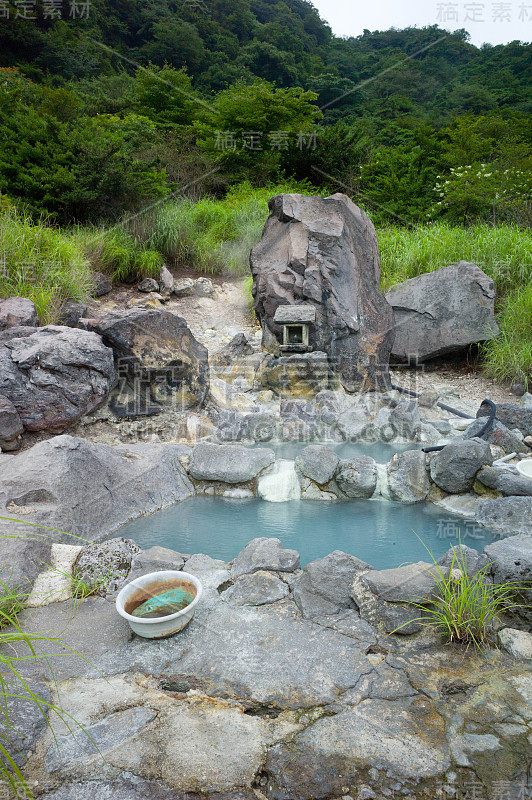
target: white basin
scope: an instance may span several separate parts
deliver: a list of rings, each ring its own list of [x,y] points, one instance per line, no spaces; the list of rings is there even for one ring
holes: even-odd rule
[[[517,469],[522,476],[532,479],[532,458],[528,458],[520,461],[516,466]]]
[[[162,570],[157,572],[153,572],[135,579],[123,587],[116,598],[116,608],[119,614],[127,620],[132,630],[141,637],[148,638],[163,638],[171,635],[181,630],[191,621],[203,590],[201,582],[192,574],[175,570]],[[173,614],[164,617],[146,618],[136,617],[126,611],[129,605],[132,605],[131,611],[144,600],[161,593],[175,588],[185,588],[195,595],[194,599],[188,606]]]

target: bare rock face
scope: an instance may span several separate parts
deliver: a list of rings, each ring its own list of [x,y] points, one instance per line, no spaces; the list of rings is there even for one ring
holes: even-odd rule
[[[47,326],[33,331],[28,327],[28,335],[23,334],[24,328],[18,328],[18,336],[0,341],[0,393],[12,403],[25,430],[32,431],[48,430],[53,433],[61,432],[78,420],[82,416],[98,408],[107,398],[114,379],[113,358],[112,353],[102,342],[100,337],[91,332],[60,326]]]
[[[309,327],[309,345],[312,350],[326,352],[346,389],[351,391],[389,388],[388,362],[394,337],[393,310],[379,290],[380,272],[380,258],[374,226],[365,213],[341,193],[324,199],[293,194],[281,194],[269,201],[270,214],[261,240],[251,252],[254,307],[263,329],[263,346],[274,353],[282,342],[283,328],[273,320],[278,307],[285,305],[313,305],[316,310],[316,321]]]
[[[393,306],[396,323],[396,333],[391,356],[401,362],[412,360],[423,361],[455,351],[459,351],[472,344],[493,338],[499,331],[494,317],[495,283],[475,264],[462,261],[455,264],[415,277],[393,287],[386,295],[387,301]]]
[[[113,313],[103,318],[88,320],[88,329],[102,335],[104,343],[113,349],[118,380],[118,384],[111,399],[112,410],[120,417],[135,417],[158,413],[165,408],[180,410],[197,407],[203,403],[209,388],[208,350],[195,339],[183,318],[162,310],[137,308]]]

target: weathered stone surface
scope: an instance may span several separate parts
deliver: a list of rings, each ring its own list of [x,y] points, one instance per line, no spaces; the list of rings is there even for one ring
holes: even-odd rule
[[[230,376],[230,368],[233,368],[238,361],[253,353],[253,348],[248,337],[245,333],[238,333],[222,348],[215,353],[210,357],[211,371],[219,377],[227,381]]]
[[[364,409],[354,409],[342,412],[336,420],[336,427],[342,436],[343,441],[356,441],[363,438],[368,424],[368,416]]]
[[[139,292],[146,293],[155,292],[159,292],[159,285],[157,281],[153,278],[145,278],[139,283],[137,288]]]
[[[266,412],[257,412],[246,416],[244,428],[245,436],[256,442],[261,442],[266,443],[277,437],[278,418],[274,415]]]
[[[403,397],[397,404],[390,413],[389,422],[398,435],[406,439],[414,440],[421,424],[421,420],[417,401]]]
[[[47,430],[54,433],[61,432],[84,415],[98,408],[107,398],[114,379],[114,373],[112,353],[94,333],[58,326],[46,326],[26,336],[17,337],[0,343],[0,393],[13,403],[26,430],[31,431]]]
[[[394,332],[393,312],[379,291],[380,265],[378,246],[374,228],[367,216],[344,195],[337,194],[325,199],[292,194],[282,194],[269,201],[270,214],[260,243],[254,247],[251,255],[254,307],[263,328],[263,345],[274,351],[282,341],[282,326],[273,321],[278,306],[308,304],[316,307],[316,323],[310,326],[310,345],[315,350],[324,351],[331,357],[345,387],[352,391],[377,387],[384,389],[389,387],[388,363]]]
[[[435,588],[439,575],[438,569],[432,564],[421,562],[391,569],[381,570],[373,570],[364,575],[362,579],[369,587],[371,591],[387,602],[413,602],[422,603],[429,600]]]
[[[192,295],[194,291],[194,283],[190,278],[186,278],[178,281],[174,281],[173,292],[174,295],[179,298]]]
[[[526,444],[522,441],[505,426],[497,420],[495,420],[493,426],[487,433],[483,435],[482,439],[503,449],[505,453],[520,452],[526,452],[528,448]],[[476,420],[467,427],[464,433],[465,439],[469,439],[477,436],[485,426],[487,419],[483,417]]]
[[[159,278],[159,290],[163,295],[167,295],[171,294],[174,290],[174,279],[171,273],[164,264],[161,268]]]
[[[396,454],[388,465],[388,484],[392,499],[402,502],[413,503],[425,500],[430,490],[430,483],[427,470],[425,454],[419,450],[409,450],[400,454]]]
[[[112,447],[62,435],[40,443],[0,464],[0,511],[2,516],[17,517],[22,520],[17,529],[28,538],[0,540],[0,563],[14,563],[13,581],[18,583],[26,574],[33,579],[42,569],[42,562],[49,563],[50,542],[45,532],[40,531],[40,537],[32,536],[34,529],[22,524],[26,522],[46,525],[55,530],[47,534],[52,541],[75,543],[67,534],[92,539],[101,534],[115,530],[118,526],[142,514],[157,510],[190,496],[194,490],[179,460],[183,446],[168,444],[135,444]],[[6,507],[10,502],[23,509],[24,513],[14,511],[8,513]],[[6,523],[7,532],[12,528]]]
[[[509,497],[493,499],[482,499],[478,506],[476,517],[481,524],[491,527],[509,534],[522,533],[530,533],[530,521],[532,517],[532,497],[522,497]]]
[[[240,575],[231,586],[222,593],[222,599],[235,605],[259,606],[272,603],[282,599],[289,594],[289,588],[286,583],[272,573],[262,570],[249,574]]]
[[[489,563],[489,559],[485,554],[481,554],[476,550],[467,546],[462,544],[462,545],[453,546],[442,556],[438,560],[438,565],[443,568],[448,569],[461,569],[465,565],[468,577],[472,577],[480,571],[486,569]]]
[[[83,318],[87,311],[87,306],[83,303],[69,299],[63,305],[59,314],[58,325],[77,328],[78,326],[79,320]]]
[[[211,280],[205,277],[199,277],[194,283],[194,292],[198,295],[202,297],[210,297],[214,295],[215,291],[214,286]]]
[[[439,776],[450,766],[450,754],[442,718],[434,712],[427,698],[404,698],[396,700],[368,699],[333,716],[323,717],[288,744],[279,744],[269,750],[266,770],[272,777],[273,790],[270,795],[275,800],[327,798],[341,797],[346,786],[356,786],[360,772],[373,770],[393,778],[395,787],[400,780],[410,779],[414,781]],[[418,736],[421,728],[425,731],[423,737]]]
[[[354,608],[354,604],[350,596],[351,588],[355,575],[362,570],[368,570],[373,569],[370,565],[353,556],[340,551],[335,551],[324,558],[311,562],[305,566],[301,575],[292,585],[294,599],[303,616],[310,619],[324,615],[338,614],[341,610]]]
[[[210,380],[210,397],[216,406],[223,409],[235,409],[243,413],[252,412],[258,409],[252,398],[242,392],[237,391],[233,385],[217,377],[212,376]]]
[[[0,450],[14,450],[18,448],[20,444],[20,437],[24,429],[22,422],[16,408],[10,400],[2,395],[0,395]]]
[[[90,544],[83,547],[74,563],[73,572],[74,578],[82,581],[85,586],[89,587],[101,596],[114,595],[130,571],[133,557],[140,552],[140,548],[131,539],[116,538],[101,544]]]
[[[532,633],[520,630],[509,628],[504,628],[498,632],[498,638],[501,646],[511,655],[515,657],[530,660],[532,659]]]
[[[532,435],[532,409],[525,406],[519,406],[509,403],[496,404],[496,417],[498,421],[511,430],[517,428],[525,436]],[[477,413],[478,418],[490,417],[491,409],[487,404],[483,403],[480,407]]]
[[[258,376],[262,386],[283,397],[310,398],[329,387],[329,364],[327,356],[324,352],[314,352],[278,357],[273,357],[267,360],[261,368]]]
[[[449,493],[457,493],[466,492],[472,489],[476,473],[484,466],[491,465],[493,460],[489,445],[485,441],[478,439],[468,439],[449,443],[444,449],[433,456],[430,465],[430,474],[433,481],[438,487]]]
[[[350,498],[370,498],[373,494],[376,488],[377,480],[377,468],[375,460],[368,456],[358,456],[352,459],[344,459],[340,461],[336,478],[336,483],[343,494]]]
[[[450,266],[420,275],[395,286],[386,294],[386,299],[393,306],[396,322],[396,333],[391,356],[403,362],[415,357],[418,362],[463,349],[474,343],[490,339],[497,335],[498,329],[494,316],[495,284],[476,264],[461,261]]]
[[[477,473],[477,478],[483,485],[496,490],[505,496],[532,496],[532,481],[520,475],[517,475],[507,470],[494,467],[485,467]]]
[[[131,564],[131,569],[132,577],[136,577],[141,574],[145,574],[149,572],[161,570],[180,570],[183,568],[186,556],[173,550],[158,546],[154,546],[133,556]]]
[[[106,295],[112,291],[112,284],[108,276],[103,273],[96,271],[98,272],[93,272],[91,293],[92,297],[97,298]]]
[[[194,448],[189,468],[190,475],[198,480],[221,481],[227,483],[241,483],[254,479],[275,461],[275,456],[272,450],[265,448],[248,448],[241,445],[220,445],[206,442],[197,444]]]
[[[209,389],[208,351],[193,336],[184,319],[165,311],[138,308],[114,312],[105,318],[88,320],[89,329],[101,335],[105,344],[113,349],[119,382],[111,397],[111,405],[118,416],[143,416],[150,407],[158,410],[169,407],[177,411],[200,406],[204,401]]]
[[[339,458],[335,452],[329,447],[322,445],[308,445],[295,460],[296,466],[301,473],[315,482],[319,485],[325,484],[332,480],[336,472],[339,462]]]
[[[30,299],[22,297],[11,297],[0,301],[0,331],[16,327],[39,327],[39,319],[35,305]]]
[[[280,540],[276,538],[261,537],[251,540],[234,560],[231,570],[232,579],[242,575],[259,571],[294,572],[301,565],[298,551],[283,548]]]
[[[512,610],[510,617],[524,623],[528,626],[532,625],[532,535],[520,534],[496,541],[485,548],[484,553],[491,562],[490,570],[495,584],[513,583],[521,587],[519,593],[522,606]],[[532,501],[528,498],[510,498],[508,502],[518,503],[527,500],[529,510],[527,531],[530,531],[530,505]],[[508,500],[501,500],[483,501],[487,503],[500,503]]]

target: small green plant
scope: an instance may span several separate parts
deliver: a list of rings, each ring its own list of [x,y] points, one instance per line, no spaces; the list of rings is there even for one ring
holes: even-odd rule
[[[3,578],[4,571],[0,571],[0,629],[4,628],[10,625],[24,609],[24,602],[25,598],[21,592],[16,587],[12,586],[10,578]]]
[[[415,620],[441,634],[448,643],[454,642],[467,646],[473,645],[480,650],[490,642],[494,633],[494,624],[499,616],[522,606],[515,598],[522,587],[514,583],[492,584],[487,574],[489,566],[488,564],[473,575],[469,575],[466,555],[459,544],[458,548],[453,548],[453,555],[448,571],[441,568],[427,547],[436,568],[435,585],[429,605],[421,603],[410,603],[423,614]]]
[[[78,575],[74,569],[72,576],[72,594],[75,599],[81,600],[98,593],[100,589],[104,587],[109,581],[113,571],[111,570],[104,574],[99,573],[89,580],[85,579]]]

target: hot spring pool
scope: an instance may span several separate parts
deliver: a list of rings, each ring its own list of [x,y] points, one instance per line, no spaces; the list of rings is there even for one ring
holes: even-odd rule
[[[480,551],[496,537],[496,533],[469,520],[451,514],[428,503],[410,505],[380,500],[357,500],[334,503],[314,501],[296,501],[284,503],[270,503],[258,499],[238,500],[202,495],[190,498],[167,509],[129,523],[113,534],[133,539],[144,549],[157,545],[186,553],[206,553],[212,557],[230,561],[255,537],[278,537],[285,547],[299,550],[302,565],[339,549],[354,555],[380,569],[398,566],[405,562],[430,561],[430,557],[418,536],[437,558],[459,541]]]

